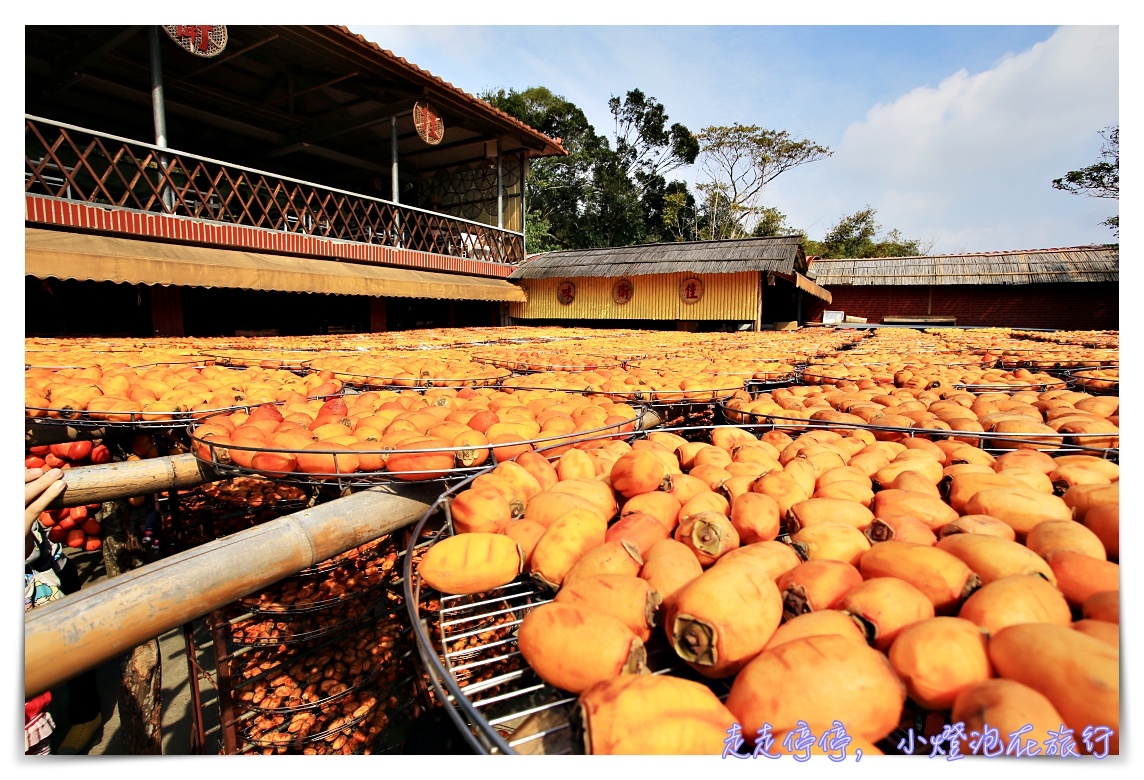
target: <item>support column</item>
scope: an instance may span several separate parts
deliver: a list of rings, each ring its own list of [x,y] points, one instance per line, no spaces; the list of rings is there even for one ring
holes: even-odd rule
[[[152,110],[155,135],[155,146],[165,150],[168,146],[164,91],[162,73],[159,29],[157,25],[150,25],[148,28],[150,63]],[[173,192],[164,184],[161,190],[161,197],[167,212],[172,214],[174,202]],[[165,174],[168,166],[168,156],[160,152],[159,157],[160,170]]]
[[[761,331],[761,326],[763,311],[763,294],[765,287],[765,273],[760,271],[758,277],[756,312],[754,323],[754,331],[757,332]]]
[[[394,114],[391,118],[391,198],[394,203],[399,203],[399,188],[398,155],[397,118]]]
[[[503,158],[501,148],[501,142],[498,137],[497,144],[497,155],[496,159],[497,179],[497,227],[503,230],[504,224],[504,198],[503,175]]]
[[[386,299],[383,297],[370,297],[370,332],[387,332],[387,318]]]
[[[184,335],[184,321],[181,300],[181,288],[177,286],[169,286],[155,285],[150,288],[151,311],[152,319],[152,333],[156,336],[175,336],[180,337]]]

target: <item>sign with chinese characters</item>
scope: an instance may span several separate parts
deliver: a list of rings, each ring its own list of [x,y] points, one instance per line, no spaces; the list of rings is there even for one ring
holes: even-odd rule
[[[633,284],[631,280],[624,278],[620,278],[615,281],[612,287],[612,293],[613,301],[618,305],[625,305],[631,300],[634,290]]]
[[[184,50],[194,55],[207,58],[215,57],[225,49],[228,41],[227,28],[222,25],[197,25],[193,26],[177,25],[161,25],[169,37]]]
[[[679,289],[679,297],[682,302],[686,304],[692,304],[696,303],[702,299],[704,292],[704,285],[702,281],[695,277],[688,277],[681,281]]]
[[[1035,728],[1029,723],[1005,736],[996,728],[984,723],[981,730],[968,729],[964,722],[943,725],[942,731],[928,738],[916,734],[912,726],[897,745],[897,752],[905,755],[926,754],[931,758],[942,756],[948,761],[960,760],[968,755],[1023,757],[1044,756],[1079,757],[1078,747],[1082,744],[1085,753],[1097,759],[1108,757],[1115,729],[1101,725],[1083,727],[1078,744],[1075,730],[1062,724],[1058,729],[1048,729],[1043,743],[1027,737]],[[833,762],[844,761],[852,739],[841,722],[835,719],[831,727],[817,737],[805,721],[799,720],[795,728],[787,731],[782,742],[778,742],[770,724],[765,722],[756,732],[753,751],[747,752],[746,743],[741,726],[736,722],[727,729],[722,758],[749,759],[762,757],[774,760],[788,754],[800,763],[809,760],[815,746]],[[855,763],[861,760],[864,752],[855,746],[853,753]]]
[[[557,300],[564,305],[569,305],[575,300],[576,292],[576,286],[571,280],[564,280],[557,286]]]
[[[431,145],[437,145],[443,140],[445,129],[443,121],[437,111],[427,103],[416,102],[413,111],[414,124],[419,135],[424,142]]]

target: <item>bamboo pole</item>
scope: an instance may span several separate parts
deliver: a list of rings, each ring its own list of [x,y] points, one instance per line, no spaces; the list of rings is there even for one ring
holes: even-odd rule
[[[65,470],[63,479],[66,486],[63,493],[48,508],[54,509],[115,500],[198,485],[227,478],[190,453],[180,455],[80,467]]]
[[[388,488],[376,487],[239,532],[107,580],[24,614],[25,697],[37,695],[134,647],[312,565],[407,526],[420,518],[440,493],[439,485],[411,484]]]

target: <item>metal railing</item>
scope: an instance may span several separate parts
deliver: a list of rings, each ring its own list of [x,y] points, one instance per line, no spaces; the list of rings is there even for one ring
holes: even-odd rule
[[[513,265],[523,260],[523,235],[472,221],[283,176],[32,116],[25,115],[25,192],[60,199],[243,226],[401,248]]]

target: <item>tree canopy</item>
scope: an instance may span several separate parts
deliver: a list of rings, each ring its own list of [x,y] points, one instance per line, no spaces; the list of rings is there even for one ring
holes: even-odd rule
[[[752,234],[763,213],[761,201],[765,187],[780,175],[793,168],[829,157],[833,154],[828,148],[807,139],[796,139],[787,132],[734,123],[730,126],[709,126],[699,133],[700,153],[700,167],[707,179],[698,185],[701,191],[706,193],[714,209],[711,222],[713,238],[735,238]]]
[[[695,161],[699,145],[693,134],[679,122],[670,125],[664,105],[635,88],[621,98],[613,96],[608,105],[615,121],[614,145],[596,131],[579,107],[544,87],[532,87],[521,91],[501,89],[481,95],[483,99],[553,138],[560,138],[569,156],[534,160],[527,187],[526,245],[530,251],[622,245],[671,239],[664,220],[665,198],[686,184],[666,181],[666,175]]]
[[[1052,187],[1073,194],[1082,194],[1090,197],[1118,199],[1119,173],[1118,125],[1106,128],[1098,133],[1103,140],[1097,162],[1077,170],[1070,171],[1063,177],[1052,180]],[[1118,237],[1119,218],[1117,214],[1100,223],[1111,227]]]
[[[526,190],[526,246],[529,252],[673,241],[802,235],[807,254],[829,257],[880,257],[925,254],[920,241],[904,239],[896,228],[880,237],[875,210],[869,206],[838,221],[820,242],[808,239],[805,232],[789,224],[785,213],[761,203],[766,185],[793,168],[831,157],[832,150],[813,141],[793,137],[789,132],[750,125],[710,126],[695,135],[679,122],[672,123],[663,104],[636,88],[609,99],[608,106],[615,125],[611,138],[597,132],[579,106],[539,85],[521,91],[500,89],[483,94],[481,98],[551,137],[560,139],[569,156],[534,159]],[[697,162],[703,175],[692,190],[685,181],[668,179],[676,171]]]
[[[925,255],[930,247],[923,247],[919,241],[904,239],[896,228],[888,231],[880,241],[875,239],[882,226],[876,222],[876,210],[867,205],[864,209],[842,217],[825,235],[822,241],[804,240],[804,246],[807,256],[816,255],[826,258],[854,258],[899,257]]]

